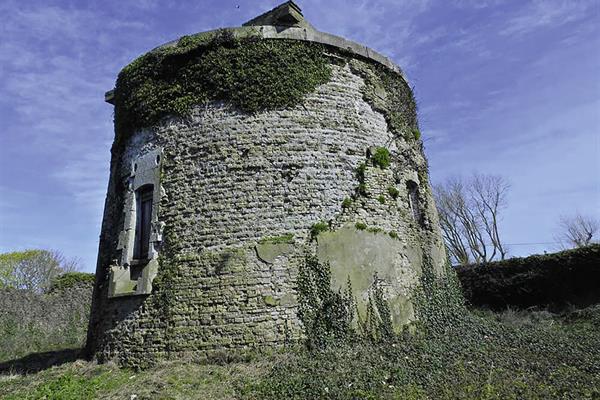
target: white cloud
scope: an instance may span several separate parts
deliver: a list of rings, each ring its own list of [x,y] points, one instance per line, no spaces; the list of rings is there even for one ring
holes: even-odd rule
[[[375,2],[366,0],[351,0],[347,1],[337,0],[323,2],[316,0],[308,0],[302,2],[306,17],[318,29],[350,39],[366,45],[391,58],[398,62],[403,69],[414,62],[407,49],[413,46],[419,37],[415,30],[415,19],[430,8],[430,1],[409,0],[405,1],[385,0]]]

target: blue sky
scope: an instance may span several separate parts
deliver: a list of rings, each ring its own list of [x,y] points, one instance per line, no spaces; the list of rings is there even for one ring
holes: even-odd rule
[[[500,1],[496,0],[326,0],[297,0],[308,20],[318,29],[361,42],[389,56],[405,70],[419,103],[421,125],[433,183],[452,175],[476,171],[504,175],[512,184],[501,228],[513,256],[556,249],[554,242],[559,216],[577,211],[600,217],[600,2],[593,0]],[[118,1],[3,0],[0,4],[0,232],[0,251],[39,248],[59,249],[68,257],[80,257],[86,270],[94,270],[103,205],[108,179],[109,151],[113,136],[112,107],[102,101],[104,92],[112,88],[119,70],[140,54],[182,35],[228,26],[236,26],[280,3],[272,0]]]

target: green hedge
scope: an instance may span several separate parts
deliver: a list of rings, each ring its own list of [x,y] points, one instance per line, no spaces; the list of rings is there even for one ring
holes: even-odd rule
[[[455,268],[467,299],[473,306],[485,306],[496,310],[509,307],[525,308],[533,306],[563,307],[570,304],[584,306],[600,302],[600,245],[596,244],[591,246],[544,255],[535,255],[524,258],[515,258],[478,265],[472,265]]]

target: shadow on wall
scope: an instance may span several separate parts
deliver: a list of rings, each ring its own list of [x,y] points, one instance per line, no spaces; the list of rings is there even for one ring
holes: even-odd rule
[[[76,360],[82,358],[82,348],[75,348],[73,349],[67,349],[30,354],[21,358],[0,363],[0,374],[17,374],[34,373],[56,366],[75,361]]]

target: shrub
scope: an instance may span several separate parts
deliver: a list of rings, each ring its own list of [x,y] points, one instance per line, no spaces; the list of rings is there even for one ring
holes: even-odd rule
[[[590,246],[544,255],[534,255],[523,258],[514,258],[477,265],[461,266],[455,269],[469,303],[478,306],[485,306],[495,309],[502,309],[508,306],[519,308],[552,305],[556,307],[564,307],[568,304],[586,305],[600,300],[597,283],[600,279],[600,243]]]
[[[392,186],[389,186],[387,190],[388,190],[388,193],[393,199],[397,199],[399,195],[399,191],[396,187]]]
[[[379,195],[381,196],[378,196],[378,199],[379,203],[384,204],[386,203],[385,197],[383,195]]]

